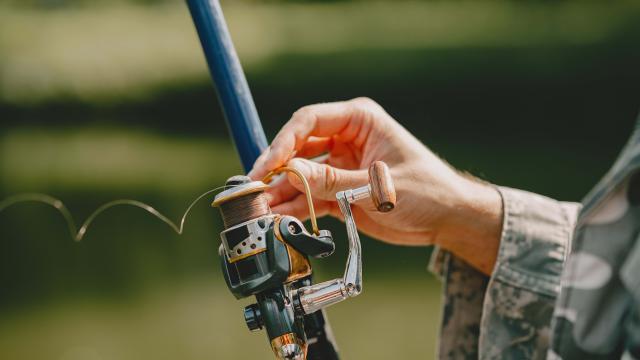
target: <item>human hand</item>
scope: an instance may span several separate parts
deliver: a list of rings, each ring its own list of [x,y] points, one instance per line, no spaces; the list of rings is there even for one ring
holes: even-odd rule
[[[353,208],[354,219],[362,231],[385,242],[402,245],[421,245],[438,244],[447,248],[461,245],[451,244],[457,237],[484,236],[499,237],[501,222],[501,198],[493,187],[459,173],[439,158],[398,123],[375,102],[364,97],[348,101],[311,105],[297,110],[274,139],[271,145],[257,160],[249,176],[261,180],[269,171],[284,165],[298,169],[308,179],[317,215],[341,216],[335,198],[336,192],[368,183],[367,169],[373,161],[382,160],[389,166],[397,194],[397,205],[394,211],[382,214],[376,211],[370,202],[357,204]],[[295,176],[289,176],[287,181],[280,181],[267,191],[273,211],[305,219],[309,216],[301,184]],[[328,153],[328,158],[321,164],[305,159]]]

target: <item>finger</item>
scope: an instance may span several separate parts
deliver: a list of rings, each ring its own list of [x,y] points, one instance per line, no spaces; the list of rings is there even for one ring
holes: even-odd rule
[[[293,186],[286,176],[280,176],[270,184],[269,188],[265,191],[269,200],[269,205],[273,207],[283,202],[288,201],[292,199],[303,191],[302,187],[299,189]]]
[[[292,200],[278,205],[272,208],[272,211],[277,214],[289,215],[304,220],[309,219],[309,211],[306,198],[304,194],[300,194]],[[336,202],[318,200],[314,200],[314,210],[317,217],[321,217],[326,215],[332,213],[332,209],[336,206]]]
[[[359,99],[348,101],[311,105],[298,110],[281,130],[272,142],[270,152],[258,163],[254,167],[251,174],[259,177],[265,175],[268,171],[284,165],[293,155],[296,151],[300,150],[310,136],[327,137],[338,135],[344,141],[349,141],[358,137],[360,133],[369,131],[369,126],[362,126],[366,122],[370,122],[371,117],[365,116],[367,104]]]
[[[269,199],[269,205],[273,207],[283,202],[291,200],[296,196],[300,194],[300,191],[291,184],[286,177],[283,176],[281,180],[280,178],[275,184],[271,185],[266,191],[267,196]]]
[[[368,175],[366,170],[345,170],[299,158],[295,158],[288,162],[288,166],[298,170],[306,179],[309,185],[313,197],[321,199],[334,201],[336,192],[351,188],[355,188],[367,184],[368,180]],[[288,178],[290,183],[300,191],[304,191],[303,185],[295,175],[290,174]]]
[[[254,163],[253,169],[247,174],[252,180],[257,181],[261,181],[265,174],[259,174],[252,170],[256,168],[256,165],[263,163],[265,159],[268,155],[270,151],[270,146],[264,150],[256,160]]]
[[[327,160],[327,164],[337,168],[348,169],[356,169],[360,167],[361,163],[361,158],[359,155],[359,151],[354,150],[350,145],[340,141],[334,141],[330,155],[330,156]]]
[[[296,153],[295,156],[305,158],[312,158],[316,157],[325,153],[331,152],[334,144],[333,137],[326,137],[322,138],[316,137],[310,137]]]

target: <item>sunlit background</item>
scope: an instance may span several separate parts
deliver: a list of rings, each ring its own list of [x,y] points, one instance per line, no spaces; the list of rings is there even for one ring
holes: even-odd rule
[[[243,1],[222,1],[230,29],[269,138],[299,106],[366,95],[378,101],[397,119],[453,165],[495,183],[523,188],[566,200],[579,200],[607,169],[628,135],[640,106],[640,1]],[[131,198],[150,203],[176,222],[194,197],[242,171],[227,134],[186,4],[176,0],[0,0],[0,199],[20,192],[42,192],[64,200],[78,222],[85,219],[99,204],[117,198]],[[248,333],[240,312],[248,301],[236,301],[225,288],[216,254],[222,222],[205,201],[195,207],[181,236],[137,208],[114,208],[98,219],[82,243],[73,243],[61,215],[45,205],[19,204],[0,213],[0,359],[271,359],[265,333]],[[437,280],[425,270],[430,249],[393,247],[364,239],[364,293],[358,298],[331,308],[328,313],[344,359],[433,358],[442,297]],[[336,256],[313,263],[319,280],[341,274],[346,252],[345,233],[340,223],[323,218],[320,225],[332,227],[338,241]]]

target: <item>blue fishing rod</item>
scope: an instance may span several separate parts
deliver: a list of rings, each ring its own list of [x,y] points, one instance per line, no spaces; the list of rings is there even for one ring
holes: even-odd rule
[[[188,5],[203,48],[210,73],[220,101],[226,122],[245,171],[249,171],[257,158],[267,146],[267,140],[242,68],[230,36],[219,2],[215,0],[187,0]]]
[[[225,120],[245,171],[249,171],[257,158],[267,146],[267,140],[242,68],[232,42],[219,1],[215,0],[187,0],[188,6],[200,39],[215,88],[224,113]],[[317,311],[304,316],[302,323],[295,331],[304,332],[307,359],[339,359],[337,349],[323,311]],[[276,324],[290,322],[286,315],[275,309],[269,314],[257,314],[255,307],[244,311],[249,328],[254,329],[265,321],[256,317],[271,318]],[[279,334],[269,334],[272,345]],[[311,282],[310,277],[300,280],[305,284]],[[225,274],[227,270],[223,267]],[[266,329],[271,333],[271,329]]]

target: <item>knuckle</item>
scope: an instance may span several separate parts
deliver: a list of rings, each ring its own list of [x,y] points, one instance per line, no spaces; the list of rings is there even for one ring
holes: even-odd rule
[[[374,123],[379,121],[385,117],[380,115],[385,113],[383,108],[376,102],[370,98],[366,97],[359,97],[352,100],[351,105],[352,103],[354,117],[359,118],[369,123]]]
[[[278,149],[281,145],[285,136],[285,130],[281,129],[276,135],[272,141],[271,143],[263,154],[265,155],[265,158],[268,157],[272,156],[273,152],[278,150]]]
[[[313,107],[312,105],[308,105],[303,107],[302,107],[295,111],[292,116],[291,121],[295,122],[306,121],[304,120],[310,117],[313,116]]]
[[[324,189],[328,192],[335,192],[338,186],[339,179],[337,173],[334,168],[326,164],[322,164],[321,169],[322,173],[322,177],[324,181]]]
[[[356,105],[357,105],[369,108],[370,107],[378,107],[379,105],[377,102],[372,99],[368,97],[358,97],[352,100]]]

